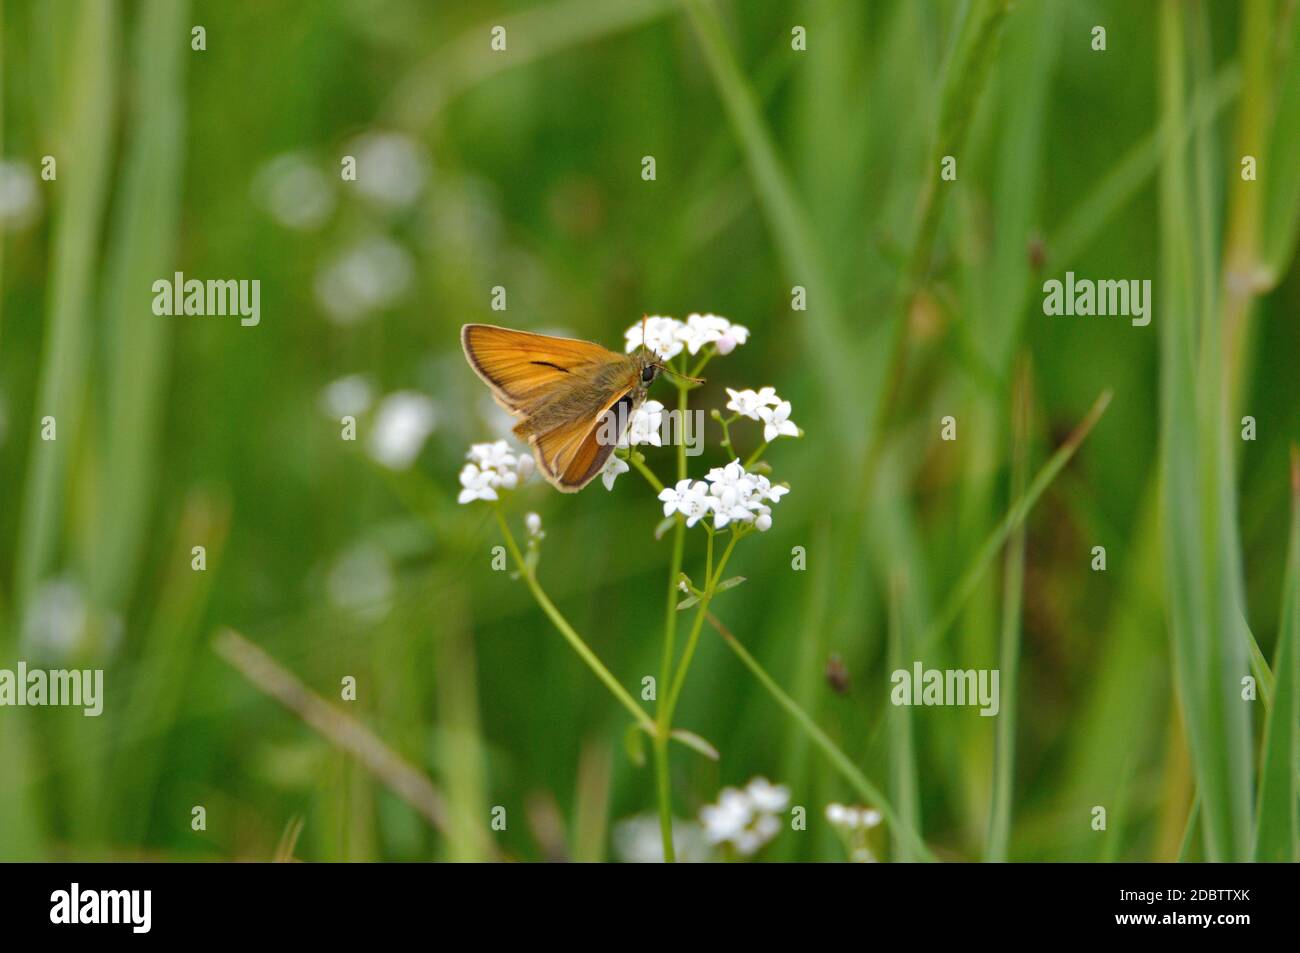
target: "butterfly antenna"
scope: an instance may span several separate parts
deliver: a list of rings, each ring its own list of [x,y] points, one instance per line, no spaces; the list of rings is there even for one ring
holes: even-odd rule
[[[706,383],[706,379],[692,377],[678,372],[666,365],[660,363],[659,368],[672,376],[692,383],[701,384]]]

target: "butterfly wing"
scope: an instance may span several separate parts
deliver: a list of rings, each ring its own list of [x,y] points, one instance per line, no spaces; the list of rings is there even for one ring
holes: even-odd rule
[[[548,336],[483,324],[463,325],[461,336],[463,349],[472,368],[488,384],[497,400],[508,410],[519,415],[530,415],[559,391],[567,391],[590,376],[596,368],[623,361],[624,357],[596,344],[576,339]]]
[[[626,423],[639,401],[639,391],[632,389],[613,400],[594,418],[584,416],[528,438],[540,471],[550,483],[563,492],[575,492],[586,486],[601,470],[615,448],[620,425]]]

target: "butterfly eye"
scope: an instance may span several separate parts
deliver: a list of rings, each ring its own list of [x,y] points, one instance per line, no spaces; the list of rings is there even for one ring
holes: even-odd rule
[[[643,383],[648,384],[654,381],[658,374],[659,370],[658,366],[652,364],[647,366],[642,370],[641,378]]]

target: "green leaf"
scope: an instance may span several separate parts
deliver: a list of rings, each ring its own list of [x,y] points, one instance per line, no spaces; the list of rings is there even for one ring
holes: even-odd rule
[[[645,750],[643,733],[646,729],[638,723],[633,723],[628,725],[624,735],[624,746],[630,761],[637,767],[643,767],[646,762]]]
[[[735,587],[746,581],[746,577],[742,576],[734,576],[718,584],[714,593],[719,593]]]
[[[714,746],[702,737],[684,729],[673,729],[670,734],[671,738],[698,752],[713,761],[719,761],[720,755]]]
[[[691,607],[699,603],[700,599],[698,595],[692,594],[677,604],[677,610],[680,611]]]

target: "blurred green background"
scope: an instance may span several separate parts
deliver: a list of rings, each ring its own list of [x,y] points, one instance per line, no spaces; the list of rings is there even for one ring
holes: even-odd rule
[[[1300,193],[1300,22],[1292,0],[1232,3],[570,0],[481,3],[339,0],[315,3],[2,1],[0,229],[0,666],[103,667],[106,710],[0,708],[0,858],[225,860],[634,859],[656,849],[654,774],[624,753],[626,715],[565,644],[519,581],[489,566],[497,530],[486,506],[455,503],[466,446],[498,436],[503,421],[460,353],[458,327],[473,320],[571,334],[616,347],[641,314],[719,313],[752,329],[749,344],[710,365],[700,407],[722,407],[726,388],[776,386],[806,436],[776,443],[766,457],[791,488],[769,532],[741,544],[729,568],[749,580],[713,603],[720,619],[945,860],[1295,859],[1297,666],[1282,593],[1300,587],[1288,562],[1288,447],[1300,434],[1300,277],[1292,264]],[[653,538],[661,507],[635,473],[566,497],[536,481],[506,498],[509,520],[542,514],[541,585],[630,692],[659,667],[669,542]],[[859,795],[706,626],[675,722],[715,744],[719,761],[673,746],[673,812],[689,823],[722,789],[761,775],[788,786],[808,830],[783,829],[758,859],[846,860],[824,807]],[[273,701],[212,649],[223,626],[239,632],[432,783],[446,811],[438,827],[332,739]],[[1002,669],[1002,712],[889,706],[891,653],[906,666]],[[1078,277],[1153,280],[1154,321],[1042,315],[1042,281]],[[152,282],[172,276],[261,280],[261,320],[152,314]],[[1023,534],[996,532],[1029,480],[1108,389],[1107,412],[1029,511]],[[401,392],[412,460],[383,458],[375,436]],[[887,824],[871,841],[881,859],[907,856]],[[724,462],[714,429],[692,475]],[[686,572],[701,573],[703,535],[687,534]],[[1271,693],[1243,702],[1240,678],[1254,671]],[[833,654],[850,674],[842,694],[824,676]],[[340,413],[358,414],[358,440],[340,440]],[[649,450],[649,465],[668,478],[672,452]],[[957,157],[957,181],[939,180],[942,156]],[[1258,180],[1241,181],[1243,154],[1257,156]],[[957,418],[958,440],[939,440],[945,415]],[[357,678],[357,700],[339,700],[343,677]],[[357,181],[341,179],[344,155],[358,158]],[[1256,418],[1256,440],[1240,440],[1241,416]],[[507,311],[490,310],[493,287],[507,289]],[[791,310],[794,285],[807,289],[807,311]]]

